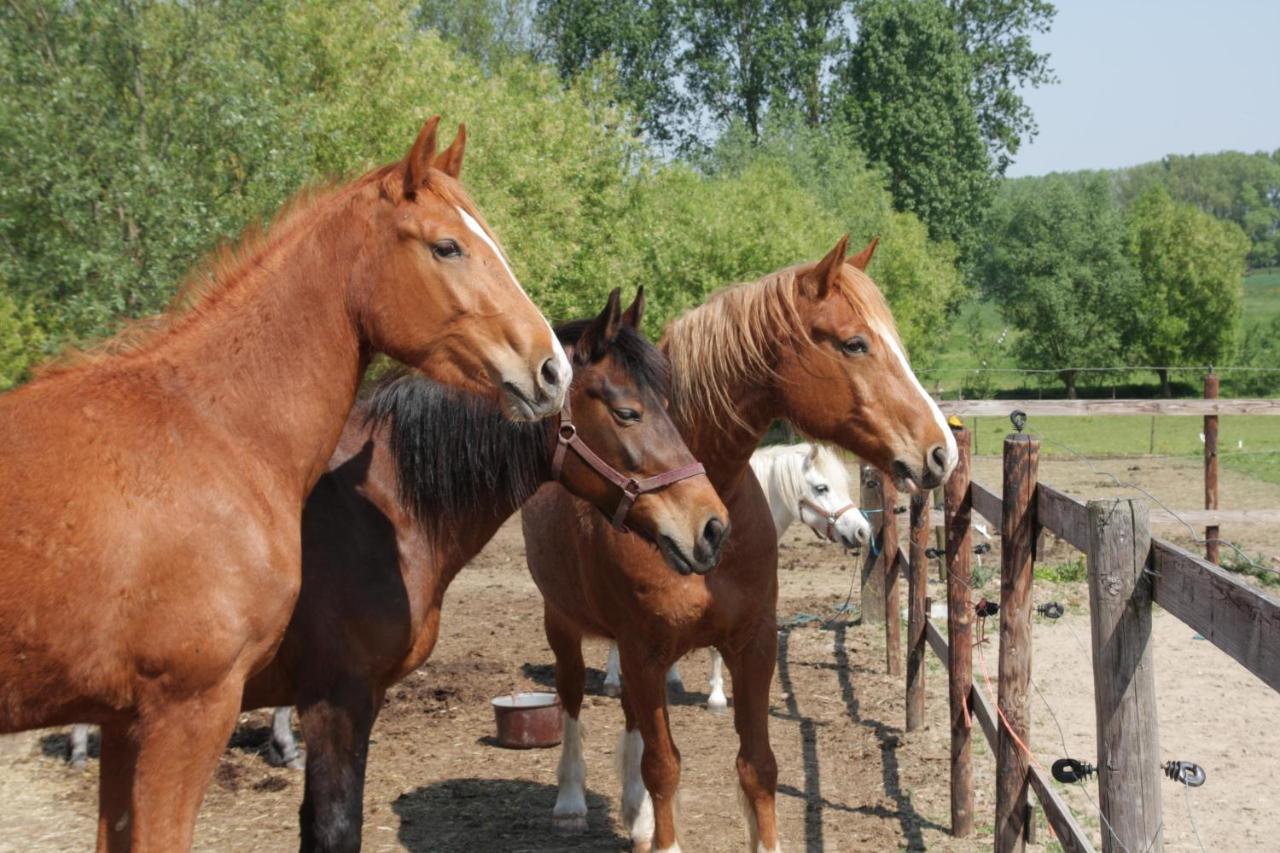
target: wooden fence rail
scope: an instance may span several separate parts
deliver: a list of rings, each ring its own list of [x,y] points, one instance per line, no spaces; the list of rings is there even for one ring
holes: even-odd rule
[[[947,591],[947,637],[930,621],[926,602],[928,497],[912,497],[909,559],[890,562],[889,573],[908,575],[908,662],[906,673],[908,730],[920,725],[924,712],[923,669],[915,656],[924,641],[948,668],[951,741],[951,830],[956,837],[968,837],[974,830],[971,726],[976,719],[997,757],[995,844],[996,853],[1022,850],[1029,828],[1026,794],[1033,791],[1064,850],[1093,851],[1091,841],[1030,753],[1028,691],[1031,678],[1031,594],[1036,534],[1044,528],[1086,554],[1089,578],[1100,802],[1105,825],[1102,850],[1162,850],[1160,757],[1151,642],[1151,605],[1156,602],[1275,689],[1280,690],[1280,603],[1209,562],[1149,534],[1149,510],[1141,500],[1114,499],[1086,504],[1036,480],[1036,440],[1024,435],[1010,435],[1005,446],[1003,489],[999,495],[970,479],[970,436],[967,430],[955,430],[961,460],[943,491]],[[1000,530],[1002,539],[999,682],[995,708],[973,681],[972,653],[975,612],[970,565],[972,519],[975,511]],[[886,615],[896,623],[896,608]]]

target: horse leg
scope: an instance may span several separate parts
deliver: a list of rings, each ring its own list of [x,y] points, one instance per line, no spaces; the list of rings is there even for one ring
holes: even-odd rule
[[[715,647],[709,648],[711,667],[711,674],[709,683],[710,689],[708,701],[708,709],[714,712],[721,713],[727,709],[727,700],[724,690],[724,684],[722,664],[724,659]]]
[[[776,631],[770,619],[769,625],[758,628],[744,648],[727,657],[735,693],[734,716],[740,743],[736,764],[740,783],[740,801],[748,826],[748,848],[751,853],[777,853],[780,849],[776,818],[777,766],[768,736],[769,691],[776,663]]]
[[[266,759],[269,764],[276,767],[287,767],[291,769],[304,769],[306,760],[299,748],[293,732],[291,706],[282,706],[276,708],[273,714],[271,737],[266,752]]]
[[[634,853],[647,853],[655,849],[660,853],[679,853],[675,821],[675,800],[680,774],[680,755],[671,737],[664,681],[665,667],[646,660],[640,655],[629,656],[624,648],[623,665],[626,675],[624,702],[627,707],[627,728],[620,753],[623,758],[623,817],[629,827]]]
[[[69,763],[76,770],[84,769],[87,765],[89,728],[88,724],[77,724],[72,727],[70,738],[70,748]]]
[[[564,730],[560,759],[557,769],[558,794],[553,811],[553,824],[559,830],[577,832],[587,828],[585,790],[586,768],[583,751],[583,733],[580,715],[585,686],[585,670],[581,645],[581,634],[546,608],[544,619],[546,634],[556,661],[555,676],[556,686],[564,711]]]
[[[304,698],[297,707],[307,748],[304,797],[300,810],[300,850],[305,851],[355,851],[361,848],[363,791],[370,734],[380,704],[368,683],[358,679],[354,679],[316,699]]]
[[[99,819],[98,823],[97,846],[99,853],[111,853],[130,850],[129,820],[135,768],[138,756],[137,746],[130,735],[128,723],[112,722],[101,726],[100,758]]]
[[[190,850],[198,809],[237,720],[243,692],[243,680],[228,679],[211,690],[173,702],[154,704],[141,714],[133,731],[124,734],[117,729],[109,736],[104,728],[102,755],[104,770],[109,760],[123,781],[123,760],[131,756],[126,740],[131,735],[137,743],[129,805],[121,811],[117,790],[102,792],[102,805],[111,807],[111,813],[100,815],[99,846],[110,850],[129,849],[135,852]],[[131,844],[127,848],[122,839],[127,828]]]
[[[622,691],[618,646],[616,642],[610,642],[604,682],[604,691],[607,696],[616,698],[621,695]]]

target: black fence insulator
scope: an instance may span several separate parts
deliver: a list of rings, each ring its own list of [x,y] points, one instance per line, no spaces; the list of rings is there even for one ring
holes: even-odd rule
[[[1055,780],[1068,784],[1082,781],[1091,777],[1097,772],[1097,768],[1086,762],[1082,762],[1072,758],[1063,758],[1054,762],[1051,768],[1051,772]]]
[[[1025,427],[1027,419],[1026,412],[1016,409],[1010,413],[1010,421],[1016,431],[1021,433]]]
[[[973,553],[980,556],[989,553],[992,548],[991,543],[980,543],[973,548]]]
[[[935,559],[945,557],[945,550],[934,547],[929,547],[925,549],[925,556],[929,559]]]
[[[1203,768],[1193,762],[1172,760],[1163,764],[1163,769],[1166,775],[1172,780],[1191,787],[1198,787],[1204,784],[1206,780],[1206,774]]]
[[[908,507],[904,505],[899,506],[895,506],[893,510],[893,514],[898,515],[904,514],[908,511]]]
[[[1063,605],[1057,602],[1048,602],[1036,607],[1036,612],[1040,615],[1050,619],[1057,619],[1063,616],[1065,611]]]
[[[984,597],[977,602],[975,606],[976,615],[981,618],[997,615],[999,609],[999,603],[988,600]]]

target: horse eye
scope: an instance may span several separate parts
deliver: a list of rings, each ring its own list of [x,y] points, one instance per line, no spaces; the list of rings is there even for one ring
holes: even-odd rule
[[[861,336],[855,336],[841,343],[841,350],[847,355],[866,355],[869,351],[869,346],[866,339]]]
[[[432,244],[431,249],[434,256],[439,259],[444,259],[461,257],[463,253],[457,242],[451,239],[447,239]]]
[[[824,495],[828,493],[829,489],[827,485],[823,484],[819,484],[814,487],[814,492],[820,495]]]
[[[622,421],[631,423],[639,421],[641,417],[640,413],[634,409],[624,408],[616,408],[612,410],[615,417]]]

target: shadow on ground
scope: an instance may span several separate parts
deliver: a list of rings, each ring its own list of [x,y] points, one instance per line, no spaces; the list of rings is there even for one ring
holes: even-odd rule
[[[466,778],[447,780],[415,789],[397,798],[392,806],[400,821],[398,839],[409,851],[556,851],[560,853],[579,853],[630,849],[629,841],[616,830],[609,800],[591,791],[587,791],[588,829],[578,834],[559,833],[552,829],[551,815],[556,796],[556,787],[527,781]]]

